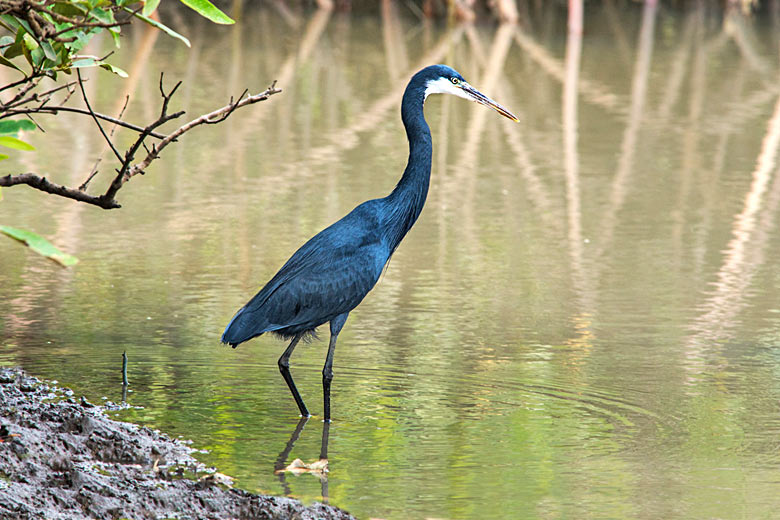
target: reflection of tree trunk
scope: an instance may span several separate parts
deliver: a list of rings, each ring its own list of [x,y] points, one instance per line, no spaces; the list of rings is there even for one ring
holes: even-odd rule
[[[274,7],[281,18],[289,27],[293,29],[297,29],[300,25],[300,20],[299,16],[292,11],[290,9],[286,2],[281,0],[273,0],[270,4]],[[325,11],[321,9],[320,11]]]
[[[514,26],[507,24],[502,24],[496,32],[494,38],[493,43],[487,57],[488,60],[482,77],[476,87],[488,95],[493,96],[502,75],[508,52],[511,45]],[[481,106],[473,105],[470,120],[466,125],[468,132],[458,162],[461,166],[458,170],[458,174],[455,178],[459,183],[463,177],[474,179],[473,173],[488,116],[492,118],[495,114]],[[473,184],[468,186],[467,191],[472,191]]]
[[[432,191],[436,198],[435,209],[439,235],[437,241],[438,253],[436,257],[436,266],[439,279],[438,287],[445,287],[446,272],[444,265],[447,258],[448,243],[447,236],[446,213],[448,209],[448,200],[443,188],[450,173],[447,167],[449,163],[449,131],[452,108],[453,96],[443,96],[440,120],[437,138],[441,145],[435,147],[436,161],[436,168],[432,175]]]
[[[710,175],[696,186],[702,194],[701,215],[701,223],[697,228],[693,243],[693,266],[690,270],[700,277],[706,265],[707,242],[712,230],[714,215],[717,211],[717,206],[723,195],[721,176],[725,166],[727,153],[733,132],[731,128],[724,126],[717,133],[717,140],[710,170]],[[730,98],[730,105],[739,106],[746,78],[745,68],[743,64],[734,74],[730,92],[718,98],[725,99]]]
[[[699,5],[698,10],[691,10],[686,17],[678,48],[672,60],[672,66],[667,78],[666,86],[663,90],[663,94],[660,105],[658,109],[658,116],[662,121],[667,122],[671,113],[679,98],[682,88],[683,81],[686,75],[688,62],[691,48],[694,43],[694,37],[701,34],[694,29],[700,26],[703,15],[703,5]]]
[[[688,119],[682,141],[682,161],[679,177],[679,187],[677,195],[674,223],[671,232],[671,241],[673,249],[672,267],[679,271],[682,261],[684,244],[683,237],[686,227],[686,208],[695,177],[701,172],[699,137],[700,133],[700,123],[706,91],[706,67],[707,61],[706,46],[700,44],[696,46],[689,82],[690,86]],[[701,34],[703,10],[699,9],[697,13],[695,26],[693,30],[696,40],[701,41]]]
[[[742,211],[733,218],[732,237],[724,251],[724,261],[717,275],[714,292],[704,305],[705,312],[694,322],[693,329],[698,333],[689,341],[687,355],[692,364],[696,364],[707,341],[722,341],[727,330],[733,327],[735,317],[745,306],[745,293],[757,268],[763,264],[763,255],[780,198],[780,174],[777,168],[777,156],[780,145],[780,98],[778,98],[773,115],[769,122],[756,165],[752,175],[753,180],[744,200]],[[757,222],[758,215],[764,205],[764,194],[775,176],[774,183],[763,217]]]
[[[632,54],[628,38],[624,27],[624,23],[621,19],[618,10],[614,4],[614,0],[604,0],[602,4],[602,10],[614,35],[615,44],[622,63],[627,67],[630,63]]]
[[[477,184],[479,173],[476,164],[481,142],[484,135],[487,117],[495,118],[496,114],[492,111],[484,107],[475,105],[472,109],[470,119],[466,126],[468,130],[465,139],[465,144],[457,162],[459,166],[452,177],[448,177],[447,184],[444,188],[446,198],[451,201],[455,200],[454,191],[458,190],[463,198],[459,206],[462,216],[460,220],[465,239],[465,243],[472,249],[471,253],[476,253],[475,249],[479,243],[474,211],[476,194],[479,190]],[[502,24],[496,32],[491,48],[487,57],[487,63],[478,87],[482,92],[491,93],[495,91],[502,74],[507,55],[512,42],[512,36],[515,26],[508,24]],[[512,124],[507,121],[497,121],[501,124]]]
[[[518,12],[515,0],[494,0],[493,7],[499,19],[503,23],[509,23],[513,24],[517,22],[519,18]]]
[[[121,92],[115,99],[115,107],[108,113],[115,116],[119,114],[123,107],[127,96],[138,92],[139,82],[148,76],[142,72],[148,67],[150,56],[161,31],[144,23],[141,35],[141,42],[135,47],[136,51],[133,54],[133,59],[127,72],[129,76],[122,83],[123,88]],[[144,100],[144,120],[154,121],[156,114],[159,110],[159,106],[152,106],[152,99],[157,100],[156,96],[146,96]]]
[[[748,65],[758,73],[765,76],[773,69],[760,55],[756,48],[755,35],[751,32],[750,27],[745,21],[745,17],[737,7],[732,5],[728,10],[723,23],[723,30],[733,41]],[[774,83],[774,77],[771,82]]]
[[[382,0],[381,12],[382,28],[386,62],[388,70],[388,77],[392,80],[396,80],[399,73],[408,69],[408,59],[404,42],[403,30],[398,15],[397,4],[391,0]]]
[[[538,64],[541,69],[552,77],[562,83],[565,81],[565,68],[563,64],[530,36],[518,27],[515,34],[515,40],[529,58]],[[598,83],[580,78],[578,82],[579,92],[583,100],[596,105],[611,113],[621,115],[625,112],[623,102],[605,86]]]
[[[583,23],[583,9],[582,0],[569,0],[569,10],[568,31],[565,62],[565,77],[562,104],[564,167],[566,182],[566,191],[569,249],[574,289],[581,300],[588,299],[592,305],[592,298],[587,298],[586,279],[583,267],[583,244],[581,218],[581,198],[579,180],[579,159],[577,149],[578,117],[577,113],[578,97],[578,81],[580,65]],[[588,305],[581,301],[581,307],[585,310]]]
[[[551,230],[559,231],[562,225],[558,207],[554,206],[548,189],[536,173],[537,167],[531,159],[531,155],[525,143],[531,139],[523,135],[522,130],[525,126],[522,115],[518,115],[522,124],[499,124],[504,133],[506,141],[517,164],[517,172],[523,182],[524,188],[530,196],[527,201],[535,208],[535,213],[544,223],[547,228]],[[507,81],[503,81],[497,92],[501,99],[517,99]]]
[[[610,248],[616,224],[617,215],[623,206],[631,177],[636,149],[639,130],[641,126],[649,73],[653,48],[653,39],[655,20],[657,11],[655,2],[649,0],[644,4],[638,47],[638,54],[635,66],[632,86],[631,103],[627,126],[624,132],[617,172],[613,181],[607,212],[602,220],[602,228],[599,234],[599,239],[601,243],[595,258],[599,259]]]
[[[241,81],[244,64],[244,24],[248,22],[244,21],[243,0],[234,0],[234,7],[231,13],[236,22],[231,32],[231,60],[227,85],[227,91],[238,97],[242,91]],[[240,137],[244,131],[244,126],[232,118],[222,124],[226,124],[225,136],[222,142],[224,147],[224,154],[232,158],[233,164],[230,170],[236,185],[240,185],[242,179],[246,179],[246,145]],[[254,235],[258,230],[249,225],[249,212],[241,211],[238,215],[237,237],[239,236],[237,262],[240,270],[239,279],[245,283],[251,276],[253,261],[252,246]],[[238,203],[243,207],[251,207],[250,192],[246,190],[240,190],[235,194]]]
[[[322,146],[310,149],[306,161],[290,163],[274,175],[265,176],[268,185],[268,193],[295,189],[299,183],[320,172],[322,166],[339,160],[342,153],[355,147],[360,141],[359,134],[374,128],[397,107],[409,77],[420,68],[439,61],[460,38],[463,32],[461,28],[456,28],[442,36],[438,43],[404,74],[399,76],[399,80],[394,82],[385,95],[378,99],[368,107],[360,111],[358,116],[340,129],[329,134],[330,143]]]

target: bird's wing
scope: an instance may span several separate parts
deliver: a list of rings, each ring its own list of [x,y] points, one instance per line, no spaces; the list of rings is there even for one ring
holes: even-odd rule
[[[371,218],[359,206],[352,213],[312,238],[297,251],[293,255],[280,270],[239,312],[229,326],[242,331],[241,337],[252,337],[261,333],[295,326],[313,328],[355,308],[376,283],[391,252],[371,223]]]

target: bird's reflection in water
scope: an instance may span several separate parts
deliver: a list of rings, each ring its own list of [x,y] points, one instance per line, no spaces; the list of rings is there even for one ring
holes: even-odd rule
[[[296,459],[289,464],[286,463],[290,453],[308,421],[310,417],[302,417],[297,424],[283,450],[279,453],[274,466],[274,471],[282,485],[285,495],[291,495],[291,490],[286,478],[288,472],[297,476],[303,473],[309,473],[319,478],[321,485],[321,495],[323,503],[328,503],[329,498],[328,489],[328,447],[330,422],[323,422],[321,446],[319,460],[311,463],[305,463],[300,459]]]

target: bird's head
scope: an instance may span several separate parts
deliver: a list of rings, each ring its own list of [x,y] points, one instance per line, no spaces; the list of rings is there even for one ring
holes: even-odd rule
[[[424,86],[424,99],[433,94],[451,94],[492,108],[504,116],[516,122],[519,122],[518,118],[501,105],[484,95],[468,83],[457,71],[446,65],[433,65],[423,69],[416,74],[417,78]]]

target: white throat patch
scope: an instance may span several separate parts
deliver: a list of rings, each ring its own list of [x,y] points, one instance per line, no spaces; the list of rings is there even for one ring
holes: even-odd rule
[[[462,89],[455,85],[447,78],[442,77],[435,80],[430,81],[427,83],[424,95],[426,100],[430,94],[450,94],[467,99],[472,100]]]

